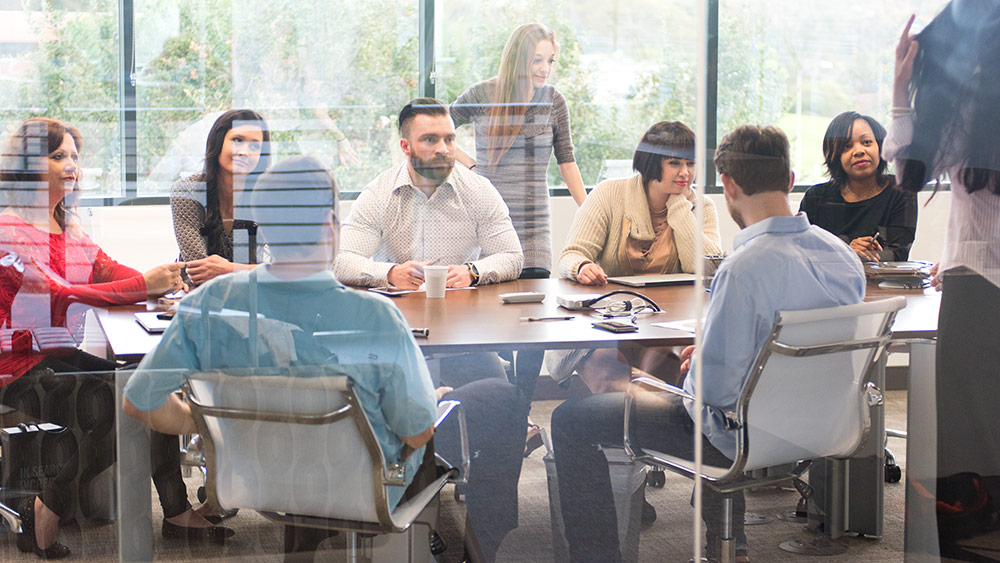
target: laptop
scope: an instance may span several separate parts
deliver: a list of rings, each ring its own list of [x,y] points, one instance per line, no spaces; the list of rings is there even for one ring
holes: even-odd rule
[[[697,278],[695,274],[678,273],[680,274],[659,274],[609,277],[607,281],[609,282],[632,287],[648,287],[677,285],[694,284]]]
[[[170,319],[159,319],[157,316],[163,312],[152,311],[154,312],[140,312],[134,313],[136,320],[148,333],[155,334],[163,333],[169,325],[171,321]]]

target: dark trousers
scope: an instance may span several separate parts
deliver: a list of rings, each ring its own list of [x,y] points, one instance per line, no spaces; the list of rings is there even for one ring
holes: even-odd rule
[[[518,487],[524,448],[524,433],[527,417],[527,404],[517,388],[501,379],[484,379],[467,384],[445,395],[444,400],[461,400],[466,417],[472,461],[469,482],[462,489],[466,497],[467,545],[478,551],[483,561],[493,561],[500,544],[506,534],[518,525]],[[459,432],[457,418],[452,416],[441,425],[434,437],[435,448],[444,458],[456,464],[460,461]]]
[[[575,562],[613,562],[621,560],[616,516],[607,461],[597,444],[619,447],[623,444],[624,393],[609,393],[568,400],[555,410],[552,417],[552,435],[559,487],[559,496],[571,560]],[[694,424],[678,396],[656,393],[641,393],[633,414],[633,438],[637,446],[688,459],[693,459],[694,445]],[[709,554],[713,556],[722,533],[722,497],[705,487],[703,498],[703,517],[706,523],[709,549]],[[743,493],[734,493],[733,498],[733,529],[738,548],[745,548],[746,540],[743,528],[745,506]],[[732,462],[702,436],[703,456],[705,464],[728,466]]]
[[[997,502],[1000,497],[1000,435],[997,431],[997,403],[1000,398],[1000,348],[997,335],[1000,330],[1000,288],[970,269],[962,267],[949,270],[943,274],[943,288],[939,317],[936,365],[936,386],[937,436],[923,442],[922,447],[937,447],[936,513],[941,555],[952,560],[986,560],[968,550],[963,544],[986,545],[1000,540],[1000,531],[996,523],[1000,513]],[[934,517],[934,513],[915,513],[920,517]]]
[[[152,479],[158,495],[165,519],[180,515],[190,509],[191,505],[188,499],[187,489],[181,472],[180,457],[180,445],[178,436],[165,434],[152,430],[150,434]]]
[[[527,403],[531,402],[543,362],[544,350],[518,350],[516,358],[510,353],[500,353],[501,357],[514,363],[514,372],[515,378],[513,382],[521,392]],[[549,279],[550,271],[543,268],[524,268],[518,279]]]
[[[499,356],[513,365],[513,377],[511,381],[518,389],[526,402],[530,405],[537,384],[544,358],[544,350],[517,350],[516,355],[512,352],[498,352]]]

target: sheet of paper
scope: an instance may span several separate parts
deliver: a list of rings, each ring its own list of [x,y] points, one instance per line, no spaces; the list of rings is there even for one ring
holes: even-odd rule
[[[652,326],[655,326],[694,334],[696,330],[696,319],[685,319],[687,320],[651,323]]]

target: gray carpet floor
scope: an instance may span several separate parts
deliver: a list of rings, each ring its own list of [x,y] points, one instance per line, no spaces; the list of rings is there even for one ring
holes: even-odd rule
[[[747,496],[747,510],[771,517],[770,523],[746,527],[752,559],[756,562],[897,562],[903,559],[904,484],[896,483],[885,486],[884,538],[878,539],[847,537],[837,540],[848,547],[846,554],[832,557],[811,557],[788,553],[779,549],[779,543],[796,538],[810,540],[816,536],[801,525],[778,519],[776,514],[794,507],[798,497],[794,491],[771,488],[749,492]],[[183,544],[163,540],[157,532],[161,517],[153,491],[154,553],[158,561],[281,561],[282,541],[281,527],[245,510],[227,522],[238,534],[223,546],[201,546],[191,549]],[[668,473],[666,486],[661,489],[647,488],[647,498],[659,513],[656,522],[640,534],[639,560],[645,562],[684,562],[692,555],[693,510],[689,504],[692,481]],[[506,537],[497,561],[515,563],[552,562],[553,556],[546,478],[541,449],[524,461],[519,493],[520,526]],[[62,528],[59,540],[73,549],[73,561],[117,561],[117,525],[106,523],[86,522],[78,526]],[[462,553],[460,532],[463,528],[463,506],[454,500],[449,486],[442,500],[441,531],[450,549],[438,558],[440,562],[459,561]],[[906,391],[886,392],[886,421],[889,428],[906,429]],[[0,561],[35,561],[34,555],[19,553],[12,533],[0,532]],[[339,561],[345,558],[340,537],[325,541],[316,561]],[[536,423],[548,428],[551,413],[560,401],[535,401],[531,416]],[[905,440],[892,439],[890,445],[905,473]],[[189,479],[192,500],[200,478]]]

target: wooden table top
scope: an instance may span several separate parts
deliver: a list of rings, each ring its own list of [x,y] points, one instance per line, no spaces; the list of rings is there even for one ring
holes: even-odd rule
[[[880,288],[876,283],[869,283],[866,290],[866,301],[901,295],[907,298],[907,306],[898,312],[892,328],[893,340],[920,338],[935,338],[937,334],[938,316],[941,300],[941,293],[931,288],[919,290],[905,290]]]
[[[566,310],[558,307],[557,295],[601,294],[616,290],[637,290],[633,288],[612,284],[602,287],[589,287],[558,279],[520,280],[466,290],[449,290],[444,299],[427,299],[423,293],[407,294],[393,299],[411,326],[430,329],[429,338],[417,340],[423,350],[434,352],[481,350],[548,349],[615,347],[619,341],[641,341],[671,346],[689,344],[693,338],[689,333],[652,326],[650,323],[691,319],[696,315],[697,297],[707,305],[707,292],[696,295],[694,286],[642,288],[638,291],[655,301],[664,312],[638,315],[639,332],[617,334],[593,328],[592,323],[601,320],[587,312]],[[542,303],[502,305],[499,295],[504,292],[543,291],[547,296]],[[570,316],[575,318],[564,321],[522,322],[521,317]]]
[[[650,325],[654,323],[694,319],[699,297],[707,310],[708,292],[696,295],[694,286],[631,288],[612,284],[602,287],[589,287],[558,279],[539,280],[521,280],[463,290],[449,290],[444,299],[427,299],[424,293],[412,293],[392,298],[412,328],[430,328],[429,338],[416,340],[425,352],[464,352],[478,350],[550,349],[615,347],[620,341],[639,341],[667,346],[682,346],[693,342],[691,333]],[[573,312],[557,307],[557,295],[601,293],[623,289],[636,290],[652,299],[663,309],[662,313],[639,316],[639,332],[616,334],[594,328],[590,325],[598,319],[585,312]],[[146,310],[146,305],[106,307],[96,312],[107,339],[108,349],[120,361],[137,362],[159,342],[160,335],[147,333],[135,320],[133,313]],[[936,335],[940,294],[930,290],[888,290],[869,283],[867,300],[899,295],[907,296],[907,306],[898,314],[893,330],[894,338],[930,338]],[[503,305],[498,294],[522,291],[540,291],[548,295],[542,303]],[[520,317],[569,316],[575,316],[571,321],[523,322]]]

